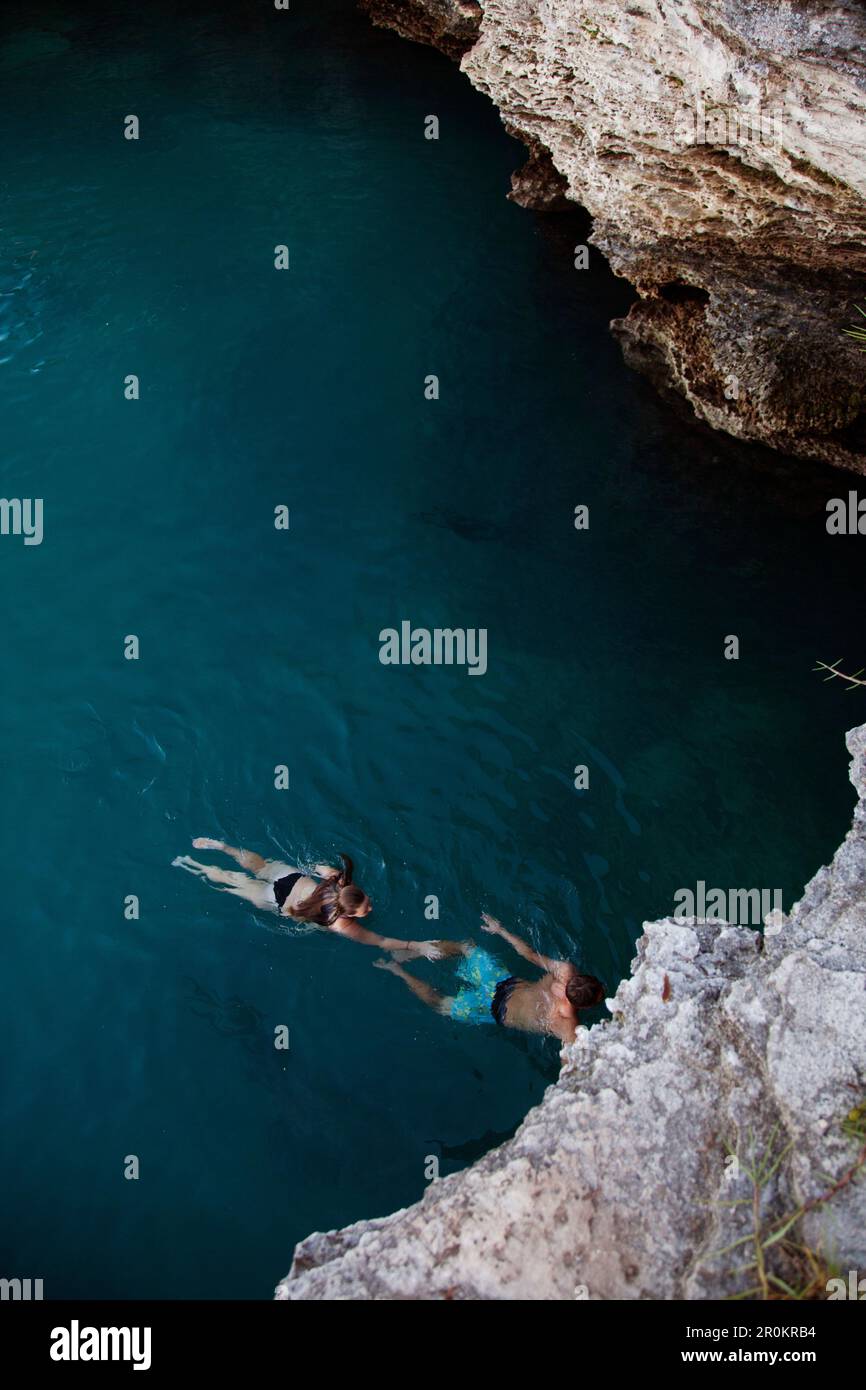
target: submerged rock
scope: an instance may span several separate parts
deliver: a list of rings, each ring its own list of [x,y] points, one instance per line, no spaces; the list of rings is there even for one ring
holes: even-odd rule
[[[594,219],[593,241],[639,292],[638,302],[613,327],[629,363],[685,397],[699,417],[715,428],[798,455],[866,471],[866,360],[842,331],[858,318],[855,305],[866,298],[866,14],[859,0],[819,0],[809,5],[741,0],[606,0],[481,0],[361,0],[378,21],[445,49],[499,108],[506,128],[529,146],[529,163],[515,178],[512,196],[523,205],[557,209],[565,198],[586,208]]]
[[[821,1297],[830,1271],[866,1270],[866,1181],[845,1181],[865,1146],[862,1120],[842,1126],[866,1097],[866,729],[865,724],[847,735],[858,802],[852,827],[829,867],[820,869],[788,916],[777,913],[766,935],[724,924],[669,919],[645,924],[631,973],[608,1003],[613,1020],[583,1031],[565,1053],[561,1076],[511,1139],[468,1169],[432,1184],[420,1202],[387,1218],[363,1221],[341,1231],[312,1235],[298,1245],[291,1271],[275,1290],[277,1299],[703,1299],[745,1292],[758,1277],[748,1269],[753,1244],[729,1246],[754,1234],[751,1169],[765,1165],[759,1220],[767,1235],[798,1210],[797,1237],[820,1257]],[[815,1271],[776,1243],[767,1254],[769,1272],[799,1288]]]

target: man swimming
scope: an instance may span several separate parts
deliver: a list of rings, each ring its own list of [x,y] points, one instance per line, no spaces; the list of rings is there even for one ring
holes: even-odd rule
[[[219,850],[240,865],[244,873],[203,864],[186,855],[176,857],[172,864],[199,875],[259,908],[332,931],[353,941],[397,953],[400,959],[412,959],[422,956],[431,960],[439,959],[442,953],[434,941],[407,941],[381,936],[360,926],[358,920],[372,912],[372,902],[354,881],[352,860],[341,854],[342,869],[320,864],[315,866],[311,874],[277,860],[267,860],[255,852],[231,847],[216,839],[201,837],[192,841],[194,848]]]
[[[462,956],[456,972],[463,985],[456,995],[445,995],[413,976],[394,960],[378,960],[374,965],[399,977],[414,994],[432,1009],[455,1020],[473,1023],[495,1022],[500,1025],[528,1032],[557,1036],[563,1044],[574,1042],[579,1021],[579,1011],[601,1003],[604,997],[604,987],[595,977],[581,974],[572,963],[543,956],[485,912],[480,925],[486,933],[500,936],[524,959],[544,972],[543,979],[532,982],[512,976],[504,977],[504,969],[492,955],[471,941],[459,942],[439,941],[435,943],[443,956]]]

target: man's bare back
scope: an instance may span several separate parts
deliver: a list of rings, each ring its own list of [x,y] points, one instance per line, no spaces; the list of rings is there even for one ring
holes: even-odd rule
[[[555,974],[546,973],[541,980],[534,982],[517,979],[503,1011],[502,1022],[506,1026],[528,1032],[554,1035],[564,1043],[570,1043],[574,1041],[579,1023],[577,1012],[567,999],[564,983]]]

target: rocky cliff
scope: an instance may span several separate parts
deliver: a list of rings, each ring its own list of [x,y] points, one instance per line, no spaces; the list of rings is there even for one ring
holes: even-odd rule
[[[812,457],[866,472],[866,359],[842,333],[866,298],[866,9],[859,0],[480,0],[360,0],[374,19],[457,57],[471,81],[497,104],[506,127],[529,147],[529,165],[515,177],[515,200],[542,208],[560,205],[564,197],[590,210],[594,242],[639,294],[627,317],[612,324],[629,363],[686,398],[698,416],[712,426],[799,456]]]
[[[671,919],[645,924],[631,974],[608,1003],[612,1020],[582,1032],[566,1054],[561,1076],[510,1141],[464,1171],[431,1184],[420,1203],[392,1216],[309,1237],[297,1247],[291,1272],[275,1291],[278,1299],[701,1299],[754,1290],[813,1287],[824,1298],[828,1276],[866,1268],[866,1125],[866,724],[848,735],[852,779],[859,797],[851,829],[829,868],[821,868],[796,906],[764,935],[746,928]],[[756,1251],[795,1214],[788,1238],[766,1246],[763,1272]]]

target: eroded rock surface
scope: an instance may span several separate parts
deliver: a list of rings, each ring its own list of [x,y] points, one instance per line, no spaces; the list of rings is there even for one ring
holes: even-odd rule
[[[866,1268],[866,1181],[845,1183],[828,1202],[819,1200],[855,1163],[864,1141],[844,1134],[841,1121],[866,1096],[866,724],[848,735],[852,779],[859,796],[852,827],[829,868],[821,868],[774,936],[722,924],[668,919],[645,924],[631,974],[607,1003],[613,1019],[583,1032],[567,1053],[561,1077],[509,1141],[463,1172],[433,1183],[418,1204],[386,1218],[360,1222],[344,1230],[310,1236],[297,1247],[291,1272],[276,1289],[278,1299],[701,1299],[745,1291],[752,1275],[733,1271],[750,1257],[741,1247],[727,1256],[718,1253],[754,1229],[751,1205],[721,1205],[750,1194],[749,1162],[785,1153],[763,1194],[761,1219],[768,1226],[811,1202],[800,1232],[812,1248],[843,1271]],[[803,1277],[776,1249],[774,1268],[789,1281]],[[737,1177],[730,1156],[742,1164]]]
[[[361,8],[367,12],[375,23],[393,28],[405,38],[431,44],[455,59],[459,59],[477,39],[481,18],[481,5],[473,0],[360,0]]]
[[[866,471],[865,358],[843,333],[866,298],[866,8],[855,0],[485,0],[362,0],[378,20],[457,56],[471,81],[497,104],[507,128],[527,142],[531,158],[514,185],[517,202],[558,207],[563,192],[594,216],[593,241],[640,293],[628,316],[612,325],[631,364],[684,395],[700,418],[717,428],[788,452]]]

